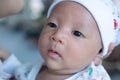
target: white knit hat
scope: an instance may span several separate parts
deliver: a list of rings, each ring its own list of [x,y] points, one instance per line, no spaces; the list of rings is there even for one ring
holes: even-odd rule
[[[57,4],[63,1],[73,1],[78,3],[85,7],[92,15],[96,21],[96,22],[98,26],[99,32],[100,30],[100,35],[102,40],[103,46],[103,56],[105,56],[106,55],[108,51],[108,47],[111,41],[112,42],[116,43],[116,41],[117,36],[116,35],[119,30],[120,32],[119,22],[120,22],[117,8],[116,7],[111,0],[55,0],[51,6],[48,11],[47,18],[49,18],[49,16],[50,16],[53,9]],[[117,40],[118,42],[118,39]]]

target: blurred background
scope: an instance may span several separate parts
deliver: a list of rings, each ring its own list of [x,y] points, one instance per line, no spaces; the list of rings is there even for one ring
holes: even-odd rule
[[[0,46],[2,46],[4,47],[12,53],[15,54],[22,63],[30,63],[36,60],[38,60],[43,61],[38,51],[38,49],[37,42],[42,28],[45,22],[46,18],[46,14],[48,9],[50,5],[53,1],[54,0],[24,0],[25,4],[25,5],[22,11],[19,13],[15,15],[0,19]],[[113,80],[120,80],[120,46],[117,46],[114,50],[112,54],[108,58],[103,61],[103,64],[109,73],[112,79]]]

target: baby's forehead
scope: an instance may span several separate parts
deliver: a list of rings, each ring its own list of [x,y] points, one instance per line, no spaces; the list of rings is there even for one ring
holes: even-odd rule
[[[72,16],[69,16],[68,16],[73,14],[73,16],[78,16],[81,17],[82,14],[82,16],[84,21],[84,18],[88,18],[88,19],[92,18],[94,20],[93,16],[91,14],[84,6],[81,5],[81,4],[73,1],[63,1],[55,5],[55,7],[52,10],[49,17],[51,17],[51,15],[54,15],[54,16],[60,14],[64,15],[67,14],[67,16],[65,16],[66,19],[66,17],[69,18],[69,17],[72,17]],[[68,17],[69,16],[69,17]]]
[[[79,3],[72,1],[63,1],[55,5],[51,11],[50,15],[54,13],[64,12],[63,11],[63,9],[65,13],[65,10],[67,14],[73,14],[71,13],[80,15],[82,14],[84,17],[84,14],[90,14],[88,15],[92,16],[93,19],[93,17],[89,11],[89,10],[84,7],[84,6]],[[75,14],[74,16],[76,16]]]
[[[79,6],[83,6],[81,4],[74,1],[62,1],[58,3],[57,2],[56,6],[59,5],[60,5],[64,7],[68,5]]]
[[[83,5],[74,1],[64,1],[60,2],[53,7],[53,11],[54,9],[59,7],[60,8],[66,8],[66,7],[70,9],[74,8],[79,9],[77,8],[82,8],[87,11],[88,11]],[[68,10],[67,8],[66,10]]]

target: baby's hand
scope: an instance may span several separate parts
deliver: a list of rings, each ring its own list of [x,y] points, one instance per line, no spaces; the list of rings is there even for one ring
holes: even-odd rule
[[[5,49],[6,48],[0,47],[0,60],[3,61],[5,60],[10,56],[10,52]]]

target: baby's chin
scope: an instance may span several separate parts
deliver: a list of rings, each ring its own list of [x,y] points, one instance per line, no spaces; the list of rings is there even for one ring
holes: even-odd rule
[[[53,66],[47,65],[46,68],[47,68],[49,72],[59,75],[66,75],[70,76],[77,73],[78,72],[82,70],[80,69],[78,69],[74,68],[74,69],[63,67],[57,66]]]

